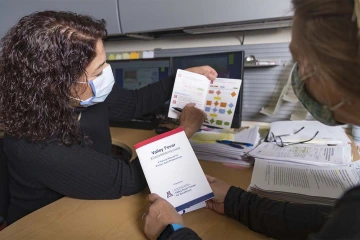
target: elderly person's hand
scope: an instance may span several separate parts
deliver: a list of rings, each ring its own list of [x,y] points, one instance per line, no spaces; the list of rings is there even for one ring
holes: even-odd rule
[[[172,224],[177,224],[184,225],[183,217],[180,215],[170,203],[156,194],[150,194],[147,198],[149,205],[147,211],[143,214],[144,227],[144,231],[146,236],[150,239],[157,239],[161,232],[165,229],[167,225]]]

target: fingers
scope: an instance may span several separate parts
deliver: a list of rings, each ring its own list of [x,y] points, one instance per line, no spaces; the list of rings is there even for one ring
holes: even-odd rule
[[[161,197],[154,193],[153,194],[149,194],[147,197],[147,201],[151,202],[150,203],[150,204],[154,202],[159,199],[161,199]]]
[[[146,209],[145,213],[148,213],[151,205],[153,204],[149,203]]]
[[[199,66],[201,67],[196,67],[185,69],[188,71],[203,75],[207,77],[211,82],[212,84],[215,79],[216,79],[218,75],[216,71],[216,70],[209,66]]]
[[[201,110],[203,114],[204,118],[205,121],[207,117],[207,114],[202,110]]]
[[[214,183],[216,180],[216,178],[209,175],[206,175],[206,177],[209,183]]]
[[[202,68],[203,72],[201,73],[209,78],[209,80],[213,81],[217,78],[218,74],[217,73],[214,69],[209,66],[203,66]]]
[[[213,205],[213,201],[211,200],[209,200],[205,202],[206,204],[205,208],[210,209],[212,209]]]
[[[188,105],[187,103],[185,107],[195,107],[196,105],[196,103],[188,103]]]
[[[187,108],[194,107],[196,106],[196,103],[189,103],[187,104],[186,104],[184,108],[189,107]],[[201,112],[206,120],[207,117],[207,115],[203,110],[199,109],[196,109],[197,111],[201,111]]]
[[[145,221],[147,216],[148,216],[149,213],[150,215],[150,207],[155,203],[156,205],[155,201],[162,199],[161,197],[156,194],[152,193],[154,194],[149,194],[147,197],[147,201],[149,202],[148,206],[147,206],[145,211],[143,215],[142,216],[142,220]]]

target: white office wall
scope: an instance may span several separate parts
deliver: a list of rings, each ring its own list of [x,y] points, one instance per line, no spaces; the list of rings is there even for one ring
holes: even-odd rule
[[[239,45],[243,36],[242,32],[238,33],[227,33],[207,35],[196,35],[177,38],[173,38],[156,40],[138,40],[105,42],[105,48],[106,52],[120,52],[135,51],[152,50],[156,48],[168,49],[179,48],[204,47],[219,46],[224,46]],[[244,44],[248,45],[251,44],[279,43],[291,41],[291,28],[282,28],[280,29],[249,31],[245,32]]]

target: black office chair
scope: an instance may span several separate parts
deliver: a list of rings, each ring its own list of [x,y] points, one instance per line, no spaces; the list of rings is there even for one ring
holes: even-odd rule
[[[3,226],[6,220],[9,202],[9,186],[8,171],[6,158],[3,147],[4,143],[3,144],[3,139],[0,139],[0,231]]]

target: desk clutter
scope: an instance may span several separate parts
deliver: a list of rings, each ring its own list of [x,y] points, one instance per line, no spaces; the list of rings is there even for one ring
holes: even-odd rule
[[[243,167],[249,167],[254,163],[252,159],[247,157],[247,153],[255,148],[260,141],[259,126],[254,127],[237,132],[235,132],[219,129],[211,129],[205,128],[194,135],[190,140],[190,142],[198,159],[217,162],[221,162],[225,165]]]
[[[221,162],[226,166],[249,167],[254,164],[254,169],[251,182],[248,190],[261,196],[283,201],[303,203],[313,203],[327,205],[333,205],[338,198],[348,189],[360,184],[360,164],[353,162],[352,150],[349,139],[341,126],[332,127],[313,121],[280,121],[272,123],[266,139],[261,139],[258,126],[236,132],[231,132],[219,129],[201,130],[190,139],[191,144],[198,159],[210,161]]]

